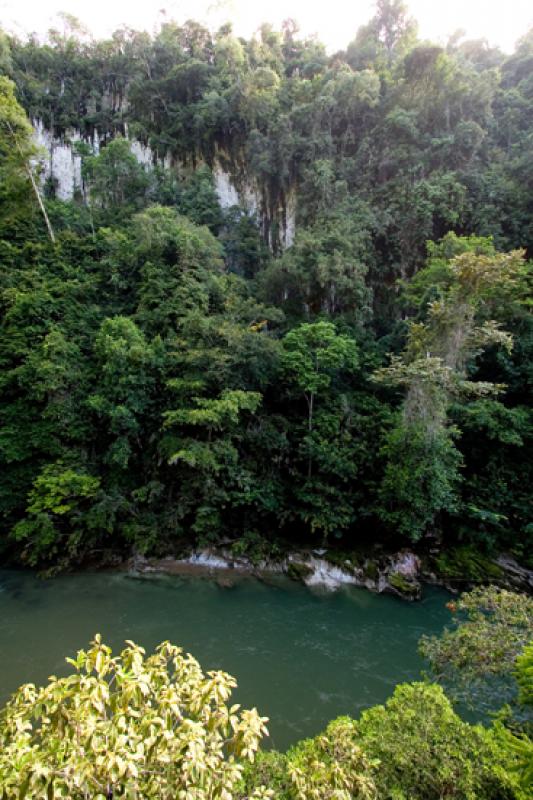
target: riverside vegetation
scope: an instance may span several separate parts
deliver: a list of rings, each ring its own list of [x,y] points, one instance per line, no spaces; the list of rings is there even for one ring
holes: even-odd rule
[[[266,25],[250,40],[236,38],[228,25],[213,33],[194,22],[165,24],[153,35],[122,28],[107,41],[93,41],[75,19],[65,16],[63,34],[53,29],[45,42],[0,34],[0,551],[2,558],[51,571],[89,563],[112,563],[133,553],[161,556],[215,543],[269,556],[285,542],[291,547],[329,546],[349,554],[415,545],[432,556],[436,568],[460,578],[464,562],[478,581],[495,576],[482,566],[502,550],[531,566],[531,388],[533,333],[530,310],[533,197],[533,32],[525,32],[512,55],[456,35],[443,47],[423,41],[400,0],[378,0],[375,14],[343,52],[328,55],[317,39],[301,39],[292,20],[278,32]],[[531,746],[521,715],[509,710],[493,728],[470,726],[456,715],[440,688],[424,684],[399,687],[387,706],[334,722],[323,735],[283,755],[269,753],[240,769],[264,733],[260,716],[226,707],[232,682],[227,676],[204,676],[196,663],[167,644],[149,659],[131,644],[117,662],[97,640],[69,680],[19,692],[0,718],[0,772],[4,797],[177,796],[193,800],[268,795],[284,798],[500,798],[529,796]],[[53,180],[40,184],[30,118],[60,137],[77,128],[84,189],[70,201],[58,200]],[[254,186],[258,208],[220,208],[213,177],[221,164],[243,191]],[[506,676],[519,675],[522,704],[530,702],[531,657],[504,646]],[[442,649],[426,645],[440,675],[461,666],[445,638]],[[136,160],[130,138],[150,146],[155,158],[150,167]],[[498,617],[493,601],[482,601],[481,619]],[[286,247],[290,214],[297,221],[294,242]],[[102,724],[116,744],[110,764]],[[62,709],[79,719],[70,729]],[[106,707],[123,711],[105,718]]]

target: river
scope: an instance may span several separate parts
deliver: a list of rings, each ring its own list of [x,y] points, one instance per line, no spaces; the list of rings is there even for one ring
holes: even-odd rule
[[[422,601],[411,604],[391,596],[377,595],[355,587],[331,593],[313,592],[303,586],[281,578],[269,585],[250,578],[238,580],[232,588],[223,588],[210,579],[170,576],[135,577],[124,573],[87,573],[64,575],[44,582],[32,573],[0,570],[0,703],[23,682],[43,683],[50,674],[65,674],[64,657],[87,645],[97,631],[115,649],[129,638],[149,649],[167,639],[195,655],[205,670],[220,668],[234,675],[240,684],[234,698],[246,707],[255,706],[270,719],[270,745],[282,750],[299,739],[319,733],[329,720],[341,714],[356,716],[363,708],[385,701],[397,683],[417,679],[424,665],[416,649],[422,633],[439,633],[450,616],[445,606],[448,595],[440,589],[426,588]]]

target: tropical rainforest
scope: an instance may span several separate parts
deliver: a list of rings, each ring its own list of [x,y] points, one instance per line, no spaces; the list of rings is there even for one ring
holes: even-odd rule
[[[212,33],[195,22],[163,24],[155,35],[122,28],[106,41],[94,41],[72,17],[44,39],[0,35],[0,464],[0,548],[5,557],[47,569],[133,553],[174,554],[184,546],[232,541],[246,547],[275,548],[277,538],[313,546],[334,544],[345,549],[431,542],[439,547],[465,546],[480,552],[510,551],[524,563],[531,559],[533,534],[530,518],[532,335],[529,257],[533,254],[533,32],[525,32],[512,55],[457,34],[443,47],[418,39],[416,25],[400,0],[378,0],[375,15],[342,52],[328,54],[317,38],[301,39],[292,19],[278,32],[265,24],[250,41],[235,37],[229,24]],[[32,126],[39,122],[57,138],[81,132],[72,146],[80,158],[83,186],[69,202],[58,198],[53,178],[43,181]],[[241,190],[255,186],[257,205],[221,207],[213,173],[222,166]],[[150,147],[152,164],[136,159],[131,142]]]
[[[234,36],[230,24],[213,32],[194,22],[166,22],[153,34],[122,28],[98,42],[71,16],[44,38],[0,33],[0,550],[2,562],[51,572],[87,565],[109,565],[133,555],[164,556],[218,544],[268,558],[285,546],[354,552],[374,548],[428,548],[450,572],[460,556],[475,567],[502,551],[532,567],[533,525],[531,521],[533,336],[530,259],[533,255],[533,31],[525,32],[511,55],[457,33],[443,46],[424,41],[402,0],[377,0],[374,17],[357,31],[344,52],[328,53],[317,38],[302,38],[291,19],[278,31],[265,24],[248,40]],[[70,662],[72,673],[43,687],[23,685],[0,713],[0,798],[138,798],[324,800],[529,800],[533,783],[531,597],[485,586],[451,603],[453,627],[420,643],[433,679],[399,686],[386,704],[332,722],[323,733],[284,752],[257,752],[268,720],[229,702],[235,680],[222,671],[203,672],[197,661],[166,641],[150,656],[131,641],[115,657],[99,636]],[[36,139],[36,129],[69,146],[80,164],[81,182],[71,199],[65,199]],[[472,709],[499,715],[490,725],[471,724],[459,715],[442,689]],[[231,179],[235,203],[220,203],[220,172]]]

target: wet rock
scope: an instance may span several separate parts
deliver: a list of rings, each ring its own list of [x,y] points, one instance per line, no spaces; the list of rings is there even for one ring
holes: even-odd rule
[[[230,578],[226,576],[220,576],[216,579],[216,583],[219,588],[226,589],[231,589],[235,587],[235,581]]]
[[[142,573],[154,572],[155,570],[150,560],[144,556],[140,554],[136,554],[127,562],[128,569],[133,572]]]
[[[286,571],[287,576],[292,580],[304,582],[313,574],[313,568],[302,562],[291,561],[287,564]]]
[[[363,573],[365,580],[365,585],[371,584],[372,585],[377,584],[380,576],[379,569],[377,561],[371,559],[367,559],[364,564],[363,569]]]
[[[533,594],[533,571],[522,566],[512,557],[506,554],[502,554],[496,559],[496,563],[504,573],[505,579],[510,588],[519,589]]]
[[[233,562],[231,562],[227,559],[220,556],[208,550],[204,550],[193,554],[188,560],[189,564],[211,569],[229,569],[233,567]]]
[[[156,573],[199,576],[214,579],[221,588],[230,588],[240,576],[252,575],[264,580],[283,574],[310,587],[321,587],[332,591],[345,585],[362,586],[373,592],[394,594],[408,600],[415,600],[421,597],[422,581],[442,585],[454,593],[480,583],[492,583],[517,591],[533,592],[533,571],[521,566],[511,555],[503,554],[494,560],[471,547],[465,546],[444,551],[433,557],[426,554],[423,560],[411,550],[405,549],[393,554],[380,552],[375,547],[371,558],[363,552],[348,552],[319,548],[309,551],[296,551],[275,559],[267,558],[255,561],[244,555],[237,555],[228,548],[215,548],[183,553],[182,557],[167,556],[159,559],[149,559],[138,553],[127,562],[127,567],[134,576],[152,577]]]
[[[415,600],[420,599],[421,593],[421,586],[419,582],[415,580],[407,578],[402,574],[398,572],[393,572],[388,575],[387,580],[388,586],[384,591],[389,591],[409,600]]]
[[[324,586],[325,588],[333,590],[347,584],[354,585],[362,585],[362,570],[357,571],[349,564],[345,564],[341,566],[336,565],[327,560],[319,558],[311,557],[308,562],[308,565],[311,569],[311,573],[305,581],[306,585],[311,586]]]
[[[505,574],[503,569],[490,557],[471,545],[462,545],[443,551],[433,559],[433,567],[439,581],[447,587],[451,585],[463,589],[473,585],[494,583],[500,585],[505,585]]]
[[[391,573],[402,576],[412,581],[418,580],[421,568],[421,559],[411,551],[407,550],[403,550],[391,557],[390,566],[389,568]]]

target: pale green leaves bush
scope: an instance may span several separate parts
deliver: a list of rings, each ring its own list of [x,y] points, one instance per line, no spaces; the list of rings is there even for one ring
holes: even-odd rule
[[[325,733],[312,740],[305,741],[294,749],[288,762],[288,771],[294,787],[294,795],[297,800],[374,800],[377,796],[376,789],[371,773],[372,767],[376,765],[369,762],[361,748],[356,742],[356,723],[348,717],[341,717],[328,725]]]
[[[49,800],[57,798],[103,800],[109,797],[120,798],[170,800],[231,800],[234,786],[240,778],[244,762],[253,760],[260,740],[267,732],[264,719],[255,710],[240,710],[239,705],[227,705],[236,680],[223,671],[212,671],[204,674],[196,660],[168,642],[161,644],[153,655],[146,657],[143,649],[130,642],[117,658],[97,635],[88,651],[81,650],[75,659],[68,659],[75,672],[65,678],[51,677],[48,685],[39,689],[30,684],[21,687],[0,714],[0,784],[3,800],[27,798]],[[254,794],[254,798],[266,798],[271,795],[261,787]]]

